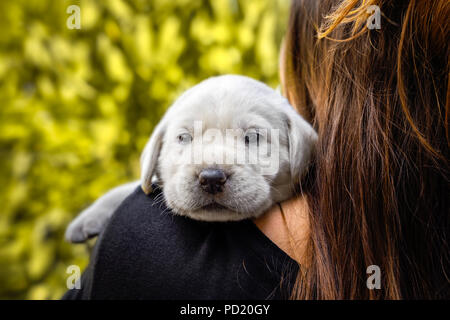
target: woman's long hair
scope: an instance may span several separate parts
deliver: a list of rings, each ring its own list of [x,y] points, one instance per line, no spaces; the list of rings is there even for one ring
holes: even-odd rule
[[[345,0],[341,1],[321,0],[293,0],[284,53],[284,89],[290,101],[318,129],[319,139],[311,189],[306,195],[310,210],[309,263],[298,276],[293,298],[326,299],[393,299],[450,298],[449,284],[450,274],[448,233],[450,229],[449,220],[450,197],[449,178],[449,38],[450,1],[446,0]],[[381,272],[381,288],[369,290],[367,286],[367,267],[377,265]],[[374,13],[372,5],[379,6],[381,15],[381,29],[369,29],[366,24],[368,17]]]

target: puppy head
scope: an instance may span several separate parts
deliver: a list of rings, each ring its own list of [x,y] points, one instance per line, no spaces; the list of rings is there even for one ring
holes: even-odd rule
[[[294,111],[285,98],[265,84],[243,76],[227,75],[208,79],[188,90],[172,105],[154,131],[141,156],[142,188],[147,193],[151,192],[152,177],[157,176],[158,184],[162,187],[166,203],[175,213],[188,216],[197,220],[218,221],[240,220],[260,215],[276,202],[282,201],[292,196],[294,189],[306,167],[315,144],[317,136],[312,127]]]

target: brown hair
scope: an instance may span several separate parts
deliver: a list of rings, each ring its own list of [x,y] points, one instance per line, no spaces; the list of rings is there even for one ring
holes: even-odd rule
[[[450,2],[446,0],[423,1],[379,0],[293,0],[284,53],[284,89],[290,101],[318,130],[319,140],[312,179],[312,188],[306,195],[310,211],[309,263],[298,276],[294,298],[343,299],[391,299],[450,298],[449,279],[450,268],[448,243],[450,196],[448,115],[449,111],[449,30]],[[368,290],[366,268],[371,265],[380,266],[382,279],[381,290]],[[383,16],[380,30],[369,30],[365,24],[369,16],[367,10],[370,5],[378,5]]]

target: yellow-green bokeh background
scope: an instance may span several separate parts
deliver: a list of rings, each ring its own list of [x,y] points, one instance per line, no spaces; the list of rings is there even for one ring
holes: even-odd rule
[[[185,89],[212,75],[231,73],[243,74],[262,80],[274,87],[278,85],[278,53],[288,14],[289,0],[78,0],[1,0],[0,8],[0,298],[25,299],[59,299],[66,289],[66,268],[74,263],[83,269],[87,264],[90,250],[88,245],[71,245],[63,241],[64,228],[74,216],[109,188],[137,178],[139,174],[139,155],[154,126],[170,103]],[[67,6],[74,4],[81,8],[81,29],[67,29]]]

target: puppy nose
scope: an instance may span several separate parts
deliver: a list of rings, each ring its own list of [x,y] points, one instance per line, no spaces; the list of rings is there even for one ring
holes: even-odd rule
[[[205,169],[200,172],[199,177],[199,182],[203,189],[208,193],[215,194],[223,191],[223,186],[227,179],[226,175],[222,170],[218,169]]]

